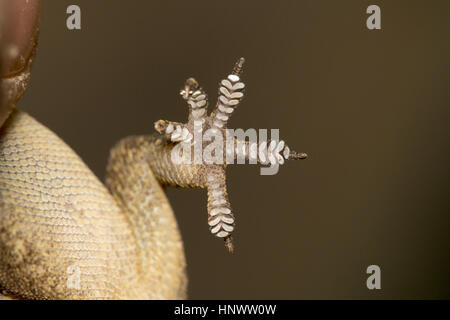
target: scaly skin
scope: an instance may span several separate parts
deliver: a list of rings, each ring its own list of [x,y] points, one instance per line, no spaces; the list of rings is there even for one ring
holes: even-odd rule
[[[122,142],[113,150],[108,169],[110,173],[108,180],[112,193],[108,191],[83,162],[62,140],[27,114],[16,110],[1,130],[0,141],[0,285],[9,292],[26,299],[175,299],[184,298],[186,294],[185,260],[182,243],[174,215],[165,195],[145,160],[148,145],[139,146]],[[80,269],[80,289],[70,289],[67,285],[72,265]]]
[[[0,288],[17,297],[28,299],[183,299],[186,295],[185,259],[182,242],[173,212],[162,188],[167,185],[183,187],[204,188],[208,189],[208,224],[213,235],[224,240],[228,250],[233,251],[231,235],[234,228],[234,219],[226,188],[226,164],[202,162],[195,164],[173,162],[171,156],[175,147],[182,146],[194,153],[196,140],[192,140],[199,128],[195,123],[200,123],[200,130],[211,130],[224,136],[229,117],[242,99],[244,84],[239,80],[244,60],[240,58],[233,73],[221,82],[218,104],[208,117],[206,95],[193,78],[188,79],[181,94],[190,107],[188,121],[184,124],[160,120],[155,123],[156,135],[132,136],[119,141],[111,151],[107,167],[106,188],[75,153],[56,135],[25,113],[15,110],[1,129],[0,136]],[[286,159],[304,159],[306,155],[293,152],[282,142],[274,141],[262,142],[263,150],[270,148],[276,152],[254,154],[250,142],[234,141],[232,147],[224,146],[223,154],[236,150],[235,157],[239,156],[266,164],[271,156],[276,155],[281,163]],[[203,148],[208,147],[208,141],[199,140]]]

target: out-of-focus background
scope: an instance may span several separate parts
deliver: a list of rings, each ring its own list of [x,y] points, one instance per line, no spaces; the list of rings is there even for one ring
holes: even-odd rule
[[[181,1],[59,0],[44,2],[41,20],[40,44],[34,65],[31,84],[19,106],[60,135],[103,180],[109,149],[116,141],[128,135],[153,132],[153,121],[160,119],[184,121],[187,108],[177,93],[187,77],[195,75],[214,103],[219,81],[229,73],[236,59],[243,55],[246,59],[244,80],[247,85],[246,98],[229,125],[236,128],[280,128],[281,137],[298,151],[309,153],[309,160],[287,163],[276,176],[260,176],[258,166],[232,166],[227,169],[230,199],[236,215],[235,254],[227,254],[222,242],[210,236],[206,222],[206,192],[202,190],[167,190],[182,232],[188,263],[189,297],[193,299],[259,299],[450,298],[449,138],[450,76],[450,1],[312,1]],[[80,5],[82,14],[82,30],[70,32],[66,27],[66,8],[71,4]],[[381,267],[381,290],[368,290],[366,286],[366,268],[373,263]],[[366,29],[366,8],[372,4],[380,5],[382,30]]]

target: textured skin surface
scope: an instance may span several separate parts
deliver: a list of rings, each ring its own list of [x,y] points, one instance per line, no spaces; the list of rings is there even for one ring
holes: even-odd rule
[[[150,166],[159,166],[159,172],[171,172],[165,166],[166,161],[156,155],[164,146],[152,137],[133,137],[122,140],[112,151],[108,166],[107,189],[72,150],[52,132],[25,113],[16,110],[1,129],[0,136],[0,288],[26,299],[184,299],[186,292],[185,258],[181,239],[173,212]],[[68,287],[68,280],[73,278],[74,270],[79,270],[79,288]],[[167,174],[167,182],[171,182],[171,174],[177,174],[177,170]]]
[[[75,153],[56,135],[23,112],[15,110],[0,130],[0,299],[5,296],[41,299],[173,299],[184,298],[186,294],[185,258],[181,238],[172,209],[162,189],[165,185],[195,188],[206,188],[208,195],[208,225],[212,234],[223,241],[228,251],[233,252],[232,234],[235,224],[226,186],[226,164],[221,156],[226,155],[235,160],[247,160],[264,165],[283,164],[285,160],[306,159],[306,154],[293,152],[283,141],[274,140],[250,143],[233,137],[230,144],[209,144],[211,139],[225,140],[229,118],[242,100],[244,85],[240,78],[244,59],[240,58],[231,74],[220,82],[218,102],[211,114],[207,114],[208,100],[206,94],[195,79],[189,78],[180,94],[188,104],[189,114],[187,123],[178,123],[162,120],[155,122],[156,135],[132,136],[119,141],[111,151],[107,167],[106,188]]]

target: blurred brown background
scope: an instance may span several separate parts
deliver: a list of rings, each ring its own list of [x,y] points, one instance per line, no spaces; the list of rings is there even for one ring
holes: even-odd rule
[[[31,85],[18,106],[58,133],[103,180],[109,148],[123,136],[153,132],[153,121],[160,119],[184,121],[187,108],[177,93],[187,76],[195,76],[214,102],[220,79],[229,73],[236,59],[243,55],[247,60],[244,79],[247,85],[246,98],[229,125],[238,128],[280,128],[281,137],[297,150],[308,153],[309,160],[287,163],[276,176],[260,176],[258,166],[231,166],[228,170],[228,183],[231,202],[238,220],[235,236],[236,253],[229,256],[221,242],[211,236],[206,225],[206,192],[202,190],[167,190],[183,235],[188,264],[189,297],[195,299],[218,299],[401,298],[450,298],[449,186],[450,26],[448,1],[225,1],[179,1],[60,0],[44,2],[41,23],[40,45],[34,66]],[[66,27],[66,7],[77,3],[82,9],[82,31],[69,31]],[[369,31],[366,27],[366,9],[371,3],[381,6],[382,30]],[[365,269],[372,264],[381,266],[381,290],[367,290]]]

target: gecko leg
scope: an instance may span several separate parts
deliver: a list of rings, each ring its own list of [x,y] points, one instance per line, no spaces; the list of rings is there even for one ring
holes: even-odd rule
[[[160,120],[155,123],[155,129],[172,143],[164,144],[159,139],[155,146],[159,156],[150,164],[155,175],[161,183],[184,187],[193,187],[206,188],[208,193],[207,209],[208,213],[208,223],[211,233],[215,236],[225,240],[225,244],[229,251],[233,252],[233,247],[231,235],[234,229],[235,219],[228,198],[226,186],[226,170],[229,152],[233,152],[231,159],[238,159],[237,163],[245,163],[245,159],[251,163],[264,165],[283,164],[285,160],[305,159],[307,154],[294,152],[281,140],[265,140],[258,143],[249,141],[239,140],[235,136],[231,142],[232,146],[228,145],[227,133],[228,121],[243,98],[245,85],[241,80],[244,59],[240,58],[237,62],[231,74],[220,82],[217,104],[211,114],[207,115],[208,101],[207,95],[194,78],[187,79],[180,94],[187,103],[189,113],[187,123],[182,123]],[[227,142],[221,147],[216,148],[209,134],[210,132],[216,140],[216,136]],[[174,150],[181,153],[183,161],[175,163],[172,157]],[[195,158],[192,164],[192,152]],[[197,154],[200,161],[195,161]],[[201,154],[195,151],[200,148]],[[224,163],[223,154],[227,159]],[[197,141],[198,136],[201,140]]]

